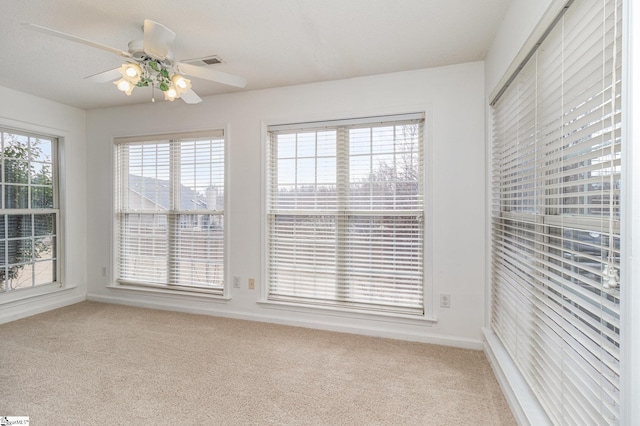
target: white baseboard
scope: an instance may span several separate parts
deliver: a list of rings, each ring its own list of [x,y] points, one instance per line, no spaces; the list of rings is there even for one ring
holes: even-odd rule
[[[545,412],[523,377],[520,373],[502,344],[494,333],[490,329],[483,328],[483,332],[485,336],[484,351],[514,416],[519,426],[520,425],[544,426],[552,424]]]
[[[378,326],[377,322],[371,321],[369,326],[357,325],[351,325],[343,319],[335,322],[309,319],[299,316],[293,317],[290,311],[274,309],[264,309],[258,313],[239,312],[216,308],[226,304],[222,301],[209,303],[206,309],[199,307],[195,304],[183,304],[175,303],[165,298],[154,298],[124,297],[116,294],[110,295],[88,293],[87,300],[105,303],[111,303],[146,308],[176,311],[194,314],[215,316],[260,322],[317,329],[338,332],[411,341],[469,349],[483,350],[483,342],[479,340],[455,336],[448,336],[422,332],[400,331],[398,326],[393,329]]]
[[[6,323],[60,308],[87,300],[84,294],[77,294],[76,288],[69,288],[37,296],[17,300],[2,304],[0,311],[0,324]]]

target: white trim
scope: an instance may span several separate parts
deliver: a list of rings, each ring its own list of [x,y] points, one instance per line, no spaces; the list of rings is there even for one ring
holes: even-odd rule
[[[266,250],[268,237],[267,214],[267,193],[266,188],[269,181],[267,164],[268,162],[266,144],[270,143],[269,138],[269,131],[316,129],[331,126],[347,126],[355,124],[370,124],[388,120],[423,120],[422,142],[423,168],[423,233],[423,279],[422,283],[423,297],[423,314],[421,318],[428,321],[437,322],[433,317],[434,308],[433,261],[433,178],[432,149],[433,119],[430,105],[418,107],[409,107],[380,112],[374,112],[355,114],[336,113],[329,118],[300,118],[288,120],[284,119],[261,120],[261,142],[260,146],[261,168],[261,258],[260,273],[262,282],[267,283],[268,250]],[[263,285],[258,303],[265,303],[268,299],[268,285]],[[316,309],[317,305],[307,305],[310,309]],[[393,316],[391,312],[381,316]],[[283,305],[296,305],[284,302]],[[403,317],[401,313],[395,316]]]
[[[51,290],[37,294],[31,294],[21,298],[2,303],[2,309],[0,309],[0,324],[9,322],[28,317],[55,309],[84,301],[86,298],[84,294],[77,295],[73,294],[77,287],[70,287],[60,288],[56,286],[55,290]]]
[[[347,119],[341,119],[322,121],[314,121],[278,124],[273,124],[268,126],[271,131],[302,130],[317,128],[321,128],[341,126],[349,126],[363,124],[372,124],[391,121],[420,120],[424,119],[424,112],[417,113],[395,114],[388,115],[360,117]],[[317,123],[317,127],[313,126]]]
[[[6,117],[0,116],[0,126],[6,129],[31,133],[38,135],[59,138],[65,137],[69,135],[69,131],[53,127],[47,126],[25,121],[11,119]]]
[[[64,137],[58,137],[55,141],[55,149],[52,155],[55,169],[54,180],[54,206],[57,213],[55,216],[57,222],[55,235],[57,240],[56,267],[56,281],[60,287],[65,287],[65,276],[67,268],[65,266],[68,258],[72,258],[68,253],[66,241],[67,241],[66,231],[68,228],[66,222],[67,201],[66,200],[66,176],[67,174],[65,161],[66,155],[66,146]]]
[[[156,134],[132,136],[114,137],[114,144],[118,144],[127,143],[127,144],[144,143],[152,141],[162,141],[178,139],[182,139],[217,138],[221,136],[220,134],[221,128],[210,130],[186,131],[182,133],[178,132],[162,134]]]
[[[117,283],[119,250],[119,243],[116,239],[115,231],[117,226],[115,195],[116,188],[115,183],[115,157],[118,145],[126,143],[137,144],[135,143],[153,142],[155,138],[160,141],[172,139],[190,139],[223,137],[224,161],[224,203],[225,209],[221,211],[224,218],[224,247],[223,284],[222,295],[216,295],[215,297],[222,300],[230,300],[230,241],[229,234],[231,217],[228,213],[230,202],[229,194],[230,182],[230,125],[229,122],[208,127],[181,131],[177,130],[156,134],[147,134],[143,133],[133,134],[111,134],[109,174],[110,178],[109,186],[110,190],[110,209],[111,215],[109,233],[111,247],[107,270],[107,288],[133,288],[133,286],[122,285]],[[167,289],[172,294],[207,294],[196,287],[192,290],[188,287],[181,287],[182,291]],[[145,285],[139,287],[144,291]]]
[[[176,298],[158,294],[156,298],[146,297],[138,298],[131,294],[132,297],[124,297],[114,294],[108,295],[89,293],[86,300],[107,303],[111,303],[123,305],[188,313],[284,325],[360,335],[441,345],[465,349],[482,350],[484,345],[481,340],[456,336],[440,335],[423,332],[424,326],[418,331],[409,327],[401,331],[393,327],[393,322],[379,320],[372,325],[357,324],[347,321],[332,322],[331,319],[340,320],[340,317],[318,315],[313,319],[283,315],[278,315],[278,310],[266,311],[259,313],[246,313],[246,311],[230,311],[221,309],[221,303],[210,303],[210,300],[201,300],[199,304],[188,302],[189,296],[183,298],[186,304]],[[346,318],[357,319],[353,314]],[[385,327],[386,323],[390,327]]]
[[[261,120],[265,133],[262,137],[267,138],[266,128],[289,123],[315,123],[339,121],[341,122],[353,119],[372,117],[400,116],[407,114],[407,111],[412,111],[416,114],[425,113],[426,121],[432,109],[431,103],[412,103],[404,105],[394,105],[388,108],[376,108],[367,110],[362,108],[353,111],[347,110],[332,110],[328,112],[309,114],[289,114],[286,116],[280,116],[266,117]]]
[[[115,138],[111,136],[109,147],[109,157],[106,161],[108,162],[108,181],[109,215],[107,219],[108,223],[108,248],[109,246],[108,257],[101,268],[106,268],[106,275],[101,277],[106,280],[107,285],[114,282],[116,274],[115,268],[116,264],[115,262],[118,248],[115,239],[115,229],[116,225],[115,216],[115,192],[116,188],[115,183],[115,165],[116,145],[114,142]]]
[[[636,284],[640,282],[640,263],[638,259],[640,251],[640,167],[640,122],[636,118],[640,110],[640,54],[637,50],[640,46],[640,6],[637,1],[626,0],[623,4],[623,57],[622,92],[623,96],[622,115],[623,161],[623,174],[622,178],[625,183],[622,190],[622,253],[621,272],[622,282],[627,284],[621,287],[621,408],[620,413],[622,425],[640,424],[640,411],[637,406],[640,399],[640,328],[640,287]]]
[[[51,134],[52,128],[31,123],[17,121],[0,117],[0,132],[14,132],[22,136],[26,136],[30,139],[43,137],[48,139],[52,142],[51,162],[53,177],[54,208],[43,208],[5,209],[5,214],[9,214],[9,210],[13,214],[53,214],[55,218],[55,282],[30,287],[0,292],[0,305],[5,303],[24,298],[20,296],[14,297],[10,295],[19,290],[28,293],[30,297],[49,293],[48,288],[63,289],[66,285],[65,279],[68,263],[70,259],[67,252],[66,241],[66,194],[65,138],[70,132],[59,130]],[[16,127],[15,123],[24,124],[24,128]]]
[[[545,412],[511,358],[495,334],[489,328],[483,328],[483,333],[485,338],[484,347],[484,351],[518,425],[522,425],[543,426],[552,424]]]
[[[184,298],[185,295],[187,298],[213,300],[223,302],[227,302],[231,300],[231,297],[223,296],[206,292],[199,288],[190,289],[185,287],[180,287],[181,290],[169,288],[163,288],[159,286],[133,285],[127,284],[111,284],[106,287],[111,290],[138,293],[144,293],[154,295],[170,295],[173,297]]]
[[[33,287],[19,288],[1,293],[0,302],[0,306],[13,303],[19,303],[24,300],[44,296],[66,290],[75,288],[75,286],[63,287],[57,282],[54,282]]]
[[[492,277],[493,265],[492,261],[493,251],[492,224],[492,199],[493,195],[492,186],[492,176],[493,172],[492,165],[493,152],[492,147],[492,142],[493,138],[492,131],[494,123],[493,116],[489,107],[489,99],[487,97],[485,107],[485,123],[487,124],[485,128],[485,182],[485,203],[484,207],[485,215],[485,265],[484,286],[485,284],[484,301],[485,310],[484,321],[484,327],[491,328],[492,302]]]
[[[231,263],[231,243],[230,232],[232,224],[232,218],[230,214],[231,198],[231,145],[231,138],[232,133],[230,124],[226,123],[224,126],[220,127],[224,132],[224,195],[224,208],[223,212],[224,218],[224,232],[223,236],[224,240],[223,279],[223,298],[229,300],[231,299]]]
[[[260,199],[261,205],[260,240],[261,254],[260,275],[262,284],[266,282],[266,275],[268,255],[266,248],[267,232],[266,185],[268,181],[267,171],[266,144],[268,140],[268,128],[283,123],[306,123],[350,120],[356,117],[379,117],[404,115],[408,111],[419,111],[415,113],[424,118],[423,138],[424,195],[424,225],[423,234],[424,242],[423,265],[424,269],[423,282],[423,296],[424,318],[430,321],[435,321],[434,272],[433,260],[434,254],[433,220],[434,216],[433,189],[433,148],[434,116],[432,103],[425,104],[414,104],[395,106],[388,108],[357,112],[349,111],[337,111],[332,113],[316,114],[305,116],[266,118],[261,120],[260,167],[261,184]],[[267,300],[267,285],[261,286],[259,301]]]
[[[261,119],[260,125],[261,129],[260,134],[260,189],[260,238],[260,283],[266,283],[268,258],[268,252],[266,246],[268,229],[267,220],[267,192],[266,188],[268,180],[268,171],[266,153],[267,155],[268,131],[269,123]],[[259,300],[266,300],[268,294],[267,285],[261,285]]]
[[[257,303],[267,308],[278,309],[294,312],[309,313],[317,313],[321,311],[323,315],[327,315],[351,318],[355,316],[366,316],[366,319],[371,320],[390,322],[396,322],[406,324],[408,323],[422,326],[437,323],[437,319],[433,317],[428,317],[424,315],[414,315],[374,310],[370,311],[356,308],[351,309],[333,305],[315,305],[272,300],[262,299],[257,301]]]
[[[435,308],[434,263],[434,236],[433,228],[435,207],[433,202],[434,196],[433,183],[434,179],[433,148],[434,114],[430,106],[422,109],[424,115],[423,136],[423,148],[424,190],[423,195],[424,199],[423,240],[423,301],[424,317],[428,319],[432,317],[435,322]]]

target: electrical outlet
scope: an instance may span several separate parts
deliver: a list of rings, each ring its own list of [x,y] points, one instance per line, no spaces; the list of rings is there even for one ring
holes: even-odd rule
[[[236,288],[240,288],[240,277],[236,276],[234,276],[233,279],[233,287]]]
[[[103,266],[101,269],[102,278],[103,277],[107,277],[107,270],[106,266]]]
[[[248,283],[249,290],[250,289],[255,289],[255,279],[253,278],[249,278]]]
[[[440,307],[445,308],[450,308],[451,306],[451,298],[450,294],[446,294],[442,293],[441,295],[440,293]]]

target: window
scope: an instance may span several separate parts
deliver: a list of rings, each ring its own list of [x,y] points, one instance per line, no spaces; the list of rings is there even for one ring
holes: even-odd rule
[[[619,420],[620,356],[620,287],[631,283],[618,282],[620,255],[620,201],[622,144],[621,129],[621,2],[614,0],[574,1],[494,105],[493,176],[493,203],[492,328],[501,340],[554,424],[616,424]]]
[[[380,117],[368,119],[275,126],[268,127],[267,248],[267,300],[312,305],[325,305],[344,308],[375,310],[423,316],[424,196],[423,140],[423,114],[405,116]]]
[[[116,201],[115,233],[117,253],[117,281],[122,284],[154,286],[179,290],[204,291],[220,295],[224,293],[224,267],[225,249],[224,216],[225,182],[224,178],[225,144],[223,131],[202,134],[165,136],[158,138],[122,138],[116,140]]]
[[[57,184],[57,140],[50,137],[0,129],[0,181],[2,196],[0,214],[0,293],[39,286],[59,282],[59,239],[58,232],[60,211],[58,207]]]

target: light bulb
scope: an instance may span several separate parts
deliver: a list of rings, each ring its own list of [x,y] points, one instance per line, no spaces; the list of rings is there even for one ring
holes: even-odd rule
[[[190,80],[178,74],[174,74],[171,78],[171,80],[178,94],[181,94],[185,92],[191,88],[191,85]]]
[[[120,79],[120,80],[113,82],[117,87],[119,90],[125,92],[129,97],[135,87],[136,86],[124,78]]]
[[[119,90],[123,91],[127,91],[130,87],[131,85],[132,84],[125,80],[120,80],[117,86]]]
[[[177,97],[177,93],[175,89],[174,89],[172,85],[168,90],[164,91],[165,100],[173,101]]]
[[[134,63],[124,63],[119,69],[119,70],[123,77],[125,79],[134,85],[136,85],[140,81],[142,74],[142,68],[138,64]]]

